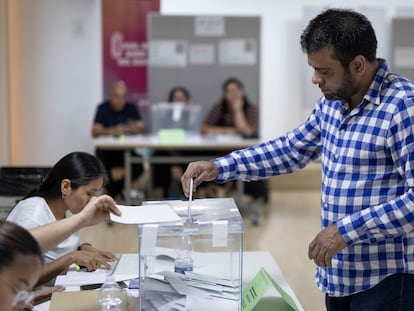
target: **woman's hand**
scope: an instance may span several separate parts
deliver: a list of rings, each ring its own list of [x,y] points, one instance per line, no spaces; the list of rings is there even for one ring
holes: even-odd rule
[[[115,261],[112,259],[108,259],[108,257],[92,252],[81,250],[83,251],[77,251],[73,252],[73,258],[74,256],[73,262],[80,266],[81,266],[85,267],[88,272],[93,271],[94,271],[102,265],[107,269],[110,270],[112,266],[108,263]]]
[[[109,219],[109,212],[119,216],[122,214],[117,207],[115,202],[110,196],[104,195],[98,197],[93,197],[80,212],[64,219],[41,226],[30,230],[30,232],[39,243],[43,252],[46,252],[54,247],[69,237],[70,235],[84,227],[94,225]]]
[[[37,305],[48,300],[50,300],[51,297],[54,292],[61,292],[65,290],[65,289],[66,288],[58,286],[60,287],[54,287],[38,290],[35,291],[35,297],[32,302],[28,303],[22,302],[14,306],[13,309],[15,311],[29,311],[33,310],[34,305]]]
[[[237,99],[230,102],[231,109],[234,113],[238,112],[242,112],[243,111],[243,107],[244,103],[242,99]]]
[[[122,214],[117,207],[115,202],[110,196],[106,195],[101,196],[92,198],[79,214],[80,218],[82,216],[83,226],[89,226],[94,225],[109,219],[109,212],[119,216]]]
[[[96,248],[92,246],[87,244],[84,244],[81,246],[81,250],[88,251],[88,252],[95,253],[105,258],[109,261],[113,261],[117,260],[117,256],[113,253],[108,251],[103,251]]]
[[[52,287],[35,291],[36,295],[34,299],[34,305],[37,305],[50,299],[53,293],[57,292],[61,292],[65,290],[65,287],[58,286],[56,287]]]

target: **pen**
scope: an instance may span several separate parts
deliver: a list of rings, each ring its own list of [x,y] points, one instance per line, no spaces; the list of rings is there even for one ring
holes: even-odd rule
[[[193,193],[193,178],[190,179],[189,191],[189,195],[188,210],[188,218],[191,219],[192,217],[191,213],[191,209]]]

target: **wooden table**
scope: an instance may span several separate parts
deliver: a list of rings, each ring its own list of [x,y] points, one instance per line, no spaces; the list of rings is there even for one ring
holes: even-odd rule
[[[264,267],[275,281],[289,294],[290,294],[301,311],[304,310],[300,303],[281,272],[278,266],[269,252],[259,251],[253,252],[244,252],[243,257],[243,285],[244,287],[251,282],[261,267]],[[53,294],[50,307],[50,311],[70,311],[74,310],[81,311],[100,311],[100,306],[97,300],[97,290],[93,291],[81,291],[57,293]],[[274,289],[270,289],[259,302],[254,309],[254,311],[266,311],[270,310],[291,311],[290,307],[285,303],[279,294]],[[123,304],[122,311],[137,311],[138,301],[136,297],[128,297]],[[216,265],[221,265],[218,261]],[[125,291],[123,295],[128,295]]]

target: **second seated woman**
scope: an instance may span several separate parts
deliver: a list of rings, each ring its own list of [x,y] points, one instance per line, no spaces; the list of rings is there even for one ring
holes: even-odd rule
[[[161,198],[178,199],[182,197],[182,193],[180,185],[180,178],[185,168],[181,165],[161,164],[154,164],[152,167],[153,174],[154,198]],[[192,104],[190,92],[184,87],[180,86],[176,86],[171,89],[168,96],[168,103],[190,105]],[[158,150],[153,154],[156,156],[176,156],[184,152],[173,151],[175,152]]]
[[[107,204],[114,206],[113,199],[106,195],[96,197],[103,188],[106,177],[106,171],[101,161],[91,154],[80,152],[73,152],[64,157],[56,163],[39,187],[18,203],[10,213],[6,220],[14,222],[29,230],[71,217],[79,213],[87,206],[92,205],[103,206]],[[83,266],[89,271],[95,270],[100,265],[110,268],[109,262],[116,260],[116,256],[110,252],[98,250],[88,243],[79,244],[79,232],[74,232],[56,246],[43,254],[45,261],[40,279],[39,285],[49,281],[64,271],[73,263]],[[96,223],[105,220],[97,218]],[[52,237],[54,232],[49,232]]]
[[[213,106],[206,118],[202,127],[202,133],[205,135],[215,136],[226,135],[239,135],[245,138],[258,138],[258,113],[257,106],[250,102],[245,92],[243,83],[238,78],[229,78],[223,83],[222,90],[223,94],[221,100]],[[269,198],[268,193],[268,185],[266,181],[255,181],[244,184],[244,193],[251,196],[255,199],[263,199],[264,203],[268,203]],[[207,197],[226,196],[229,189],[220,189],[227,186],[220,186],[210,183],[205,190]],[[228,153],[225,151],[214,155],[218,156]],[[228,184],[229,188],[235,185]]]
[[[238,78],[229,78],[224,83],[222,87],[223,96],[221,100],[213,106],[203,124],[202,129],[202,135],[241,135],[244,137],[257,137],[258,117],[257,107],[249,101],[244,89],[243,83]]]

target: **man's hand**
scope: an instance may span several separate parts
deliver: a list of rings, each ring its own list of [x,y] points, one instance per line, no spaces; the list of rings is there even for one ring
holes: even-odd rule
[[[207,161],[198,161],[190,163],[181,178],[181,182],[184,194],[187,198],[189,195],[189,191],[190,179],[193,178],[194,184],[193,190],[195,193],[196,187],[205,181],[211,181],[217,178],[218,174],[218,168],[213,162]]]
[[[127,131],[127,126],[124,124],[117,124],[117,125],[113,127],[113,135],[115,136],[119,136],[124,135]]]
[[[110,196],[106,195],[101,196],[92,198],[79,214],[82,218],[83,226],[89,226],[94,225],[109,219],[109,212],[119,216],[122,214],[117,207],[115,202]]]
[[[316,265],[323,267],[328,267],[332,265],[331,260],[332,258],[337,252],[346,247],[346,244],[339,232],[336,224],[333,224],[319,232],[309,246],[308,253],[308,257],[315,262]]]

